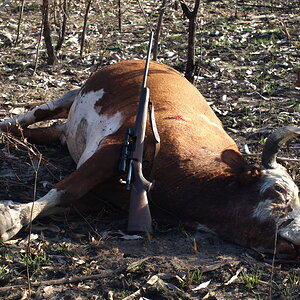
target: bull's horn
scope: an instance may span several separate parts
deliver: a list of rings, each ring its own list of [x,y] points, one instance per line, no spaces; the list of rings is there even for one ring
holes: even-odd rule
[[[281,146],[291,139],[300,136],[300,127],[287,126],[277,130],[273,133],[270,135],[265,144],[262,155],[262,163],[263,167],[267,169],[271,169],[276,168],[277,164],[276,159],[276,155],[278,152]]]

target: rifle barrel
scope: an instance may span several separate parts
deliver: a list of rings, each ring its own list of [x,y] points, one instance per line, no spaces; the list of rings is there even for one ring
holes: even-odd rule
[[[150,60],[150,56],[152,47],[153,39],[153,32],[150,32],[149,42],[148,46],[146,59],[146,63],[144,71],[143,79],[142,88],[146,88],[146,85],[148,74]]]

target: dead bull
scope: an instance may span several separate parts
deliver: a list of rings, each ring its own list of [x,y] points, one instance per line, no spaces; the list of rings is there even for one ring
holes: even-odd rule
[[[278,130],[269,138],[264,148],[261,168],[249,165],[240,153],[235,142],[225,132],[221,123],[197,89],[193,86],[175,70],[165,65],[153,62],[150,66],[148,81],[152,101],[156,108],[156,119],[161,138],[161,149],[157,158],[155,173],[155,188],[152,193],[153,200],[150,204],[152,215],[158,222],[174,223],[178,221],[205,225],[222,237],[244,246],[273,251],[276,232],[278,228],[277,252],[291,256],[297,255],[300,244],[300,206],[297,187],[285,168],[276,163],[276,155],[281,145],[292,138],[299,137],[300,127],[286,127]],[[70,154],[77,163],[77,170],[60,182],[43,197],[35,202],[33,216],[44,215],[54,207],[64,205],[83,197],[92,189],[98,187],[100,196],[121,208],[128,209],[129,201],[119,183],[120,177],[117,170],[125,129],[133,127],[144,67],[144,61],[125,61],[104,68],[88,79],[81,89],[69,92],[60,99],[43,105],[17,118],[23,129],[24,134],[32,143],[43,143],[58,142],[67,143]],[[28,224],[32,203],[26,204],[1,201],[0,233],[3,240],[11,239],[23,226]],[[67,117],[66,123],[46,128],[29,129],[29,125],[39,121]],[[145,143],[145,158],[153,156],[153,136],[147,128]],[[8,120],[0,124],[2,130],[12,130],[17,120]]]

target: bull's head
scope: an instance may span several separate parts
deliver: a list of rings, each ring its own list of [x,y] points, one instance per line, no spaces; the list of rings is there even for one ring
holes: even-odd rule
[[[236,234],[236,225],[240,225],[237,235],[234,239],[237,243],[256,248],[264,252],[269,252],[273,253],[276,239],[277,241],[277,253],[289,256],[299,255],[300,245],[300,203],[298,194],[299,192],[298,188],[291,177],[283,166],[277,163],[276,156],[281,146],[291,139],[300,136],[300,128],[288,126],[276,131],[267,139],[262,156],[262,168],[257,168],[252,166],[247,163],[241,155],[233,150],[227,150],[222,153],[222,160],[230,167],[229,171],[235,175],[239,183],[243,183],[237,193],[244,190],[243,199],[247,200],[241,203],[242,197],[239,203],[241,208],[236,209],[239,217],[234,225],[233,233]]]
[[[299,192],[298,188],[291,177],[283,166],[277,163],[276,156],[281,146],[291,139],[300,136],[300,128],[288,126],[274,132],[267,140],[263,150],[262,159],[262,164],[263,168],[261,172],[260,199],[258,205],[254,208],[253,215],[261,221],[273,220],[275,223],[278,235],[278,252],[289,252],[290,248],[297,250],[300,250],[300,203],[298,194]]]

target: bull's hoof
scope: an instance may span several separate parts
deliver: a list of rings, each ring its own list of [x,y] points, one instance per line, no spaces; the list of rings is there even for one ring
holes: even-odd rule
[[[10,239],[14,236],[21,230],[23,226],[28,224],[29,220],[30,212],[30,208],[28,205],[10,201],[0,201],[0,238],[2,241],[6,241]]]

